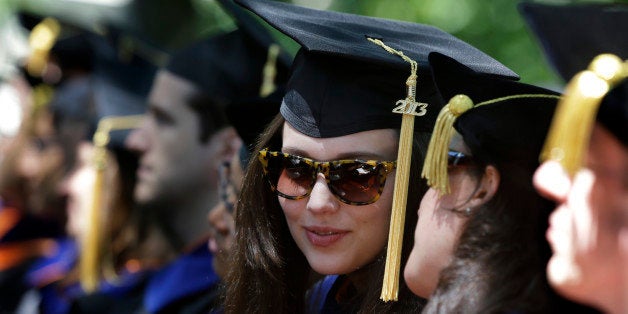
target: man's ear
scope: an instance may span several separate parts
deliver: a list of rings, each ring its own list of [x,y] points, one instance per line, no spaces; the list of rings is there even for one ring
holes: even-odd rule
[[[500,174],[498,169],[491,165],[487,165],[485,169],[481,179],[478,184],[479,185],[474,194],[470,199],[468,203],[469,207],[476,208],[486,203],[492,199],[497,191],[500,183]]]

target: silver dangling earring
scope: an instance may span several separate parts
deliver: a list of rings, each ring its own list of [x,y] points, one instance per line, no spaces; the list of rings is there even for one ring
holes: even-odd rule
[[[467,207],[465,210],[465,213],[467,216],[470,215],[472,210],[471,207]]]

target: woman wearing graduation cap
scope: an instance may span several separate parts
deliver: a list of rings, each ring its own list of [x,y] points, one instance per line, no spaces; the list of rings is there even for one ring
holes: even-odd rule
[[[413,250],[404,271],[406,282],[416,294],[429,299],[425,311],[429,313],[453,313],[553,312],[565,305],[550,289],[545,278],[544,268],[549,256],[549,248],[544,236],[551,204],[537,195],[532,186],[532,175],[538,164],[537,158],[554,109],[559,96],[554,92],[537,87],[475,73],[452,59],[439,54],[432,54],[430,58],[437,87],[443,98],[450,99],[439,115],[426,157],[423,173],[430,187],[421,202]]]
[[[276,2],[242,1],[243,5],[302,45],[295,59],[280,113],[262,135],[256,148],[258,156],[249,163],[236,217],[237,234],[231,271],[227,279],[226,312],[233,313],[367,312],[420,311],[422,301],[411,294],[404,284],[397,285],[399,267],[408,256],[409,248],[398,245],[403,240],[409,241],[414,227],[419,198],[425,189],[419,184],[405,185],[408,181],[419,182],[420,162],[409,163],[413,150],[418,161],[440,104],[430,78],[426,55],[433,50],[447,53],[480,71],[508,77],[516,75],[480,51],[433,27],[333,12],[319,11]],[[311,289],[316,274],[329,275]]]

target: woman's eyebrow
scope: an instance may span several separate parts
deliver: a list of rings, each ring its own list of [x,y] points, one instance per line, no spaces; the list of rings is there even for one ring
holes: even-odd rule
[[[393,160],[396,158],[388,158],[382,154],[374,152],[364,151],[352,151],[348,152],[344,152],[337,155],[331,160],[353,159],[374,160]],[[312,154],[299,148],[293,147],[283,147],[282,152],[307,158],[316,159],[311,157]],[[316,160],[319,161],[325,161],[323,160]]]

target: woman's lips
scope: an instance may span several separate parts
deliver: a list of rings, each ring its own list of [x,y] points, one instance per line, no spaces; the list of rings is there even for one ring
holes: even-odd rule
[[[349,233],[349,231],[331,228],[323,227],[305,227],[307,237],[311,244],[315,245],[313,246],[326,247],[331,246],[340,240]]]

